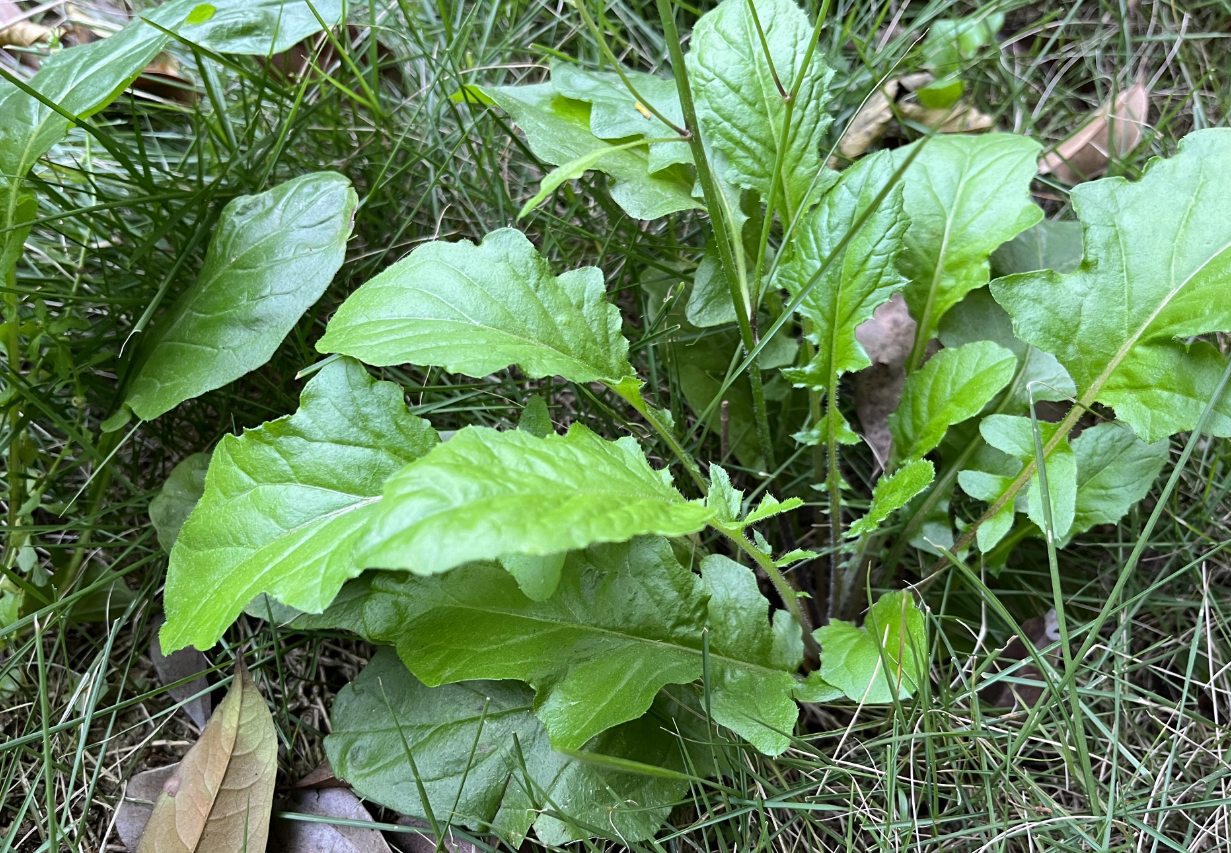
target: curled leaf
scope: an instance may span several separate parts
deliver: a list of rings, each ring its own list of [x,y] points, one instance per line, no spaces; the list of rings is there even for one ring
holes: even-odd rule
[[[1053,174],[1060,182],[1075,184],[1103,174],[1108,169],[1112,157],[1123,159],[1139,144],[1146,122],[1149,105],[1149,89],[1140,81],[1127,89],[1121,91],[1113,102],[1105,103],[1091,115],[1089,121],[1044,157],[1039,166],[1039,175]]]

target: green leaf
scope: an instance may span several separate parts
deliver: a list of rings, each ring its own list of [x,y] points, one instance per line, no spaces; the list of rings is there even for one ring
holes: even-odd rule
[[[909,223],[903,212],[903,186],[895,187],[821,276],[799,307],[799,314],[812,326],[809,336],[817,346],[817,356],[803,368],[784,372],[794,382],[825,391],[835,387],[840,375],[867,367],[872,363],[856,339],[855,328],[872,318],[874,310],[907,284],[895,265]],[[870,206],[894,173],[889,154],[880,153],[864,158],[849,168],[800,224],[794,244],[780,274],[781,283],[796,297],[817,273],[855,222]]]
[[[525,134],[531,151],[540,159],[553,165],[560,166],[597,151],[609,152],[593,165],[614,179],[610,190],[612,199],[633,218],[647,220],[700,206],[692,196],[693,181],[684,168],[678,166],[662,169],[650,175],[650,152],[644,147],[610,151],[614,146],[594,135],[590,129],[590,104],[559,96],[550,83],[523,86],[483,87],[480,91],[503,109]]]
[[[789,747],[798,712],[792,697],[800,686],[795,674],[803,660],[802,627],[784,610],[774,611],[772,621],[766,621],[767,604],[753,571],[720,555],[711,555],[702,560],[703,588],[708,595],[711,712],[714,720],[741,735],[765,755],[778,755]]]
[[[883,704],[893,702],[895,692],[898,699],[908,699],[927,676],[928,647],[925,623],[909,591],[884,594],[870,610],[864,627],[860,628],[841,620],[834,620],[815,632],[822,649],[821,670],[823,679],[843,691],[848,698],[865,704]]]
[[[343,22],[343,0],[215,0],[214,4],[199,5],[197,0],[190,4],[191,11],[181,25],[179,17],[162,13],[166,6],[156,7],[145,14],[147,18],[170,30],[195,45],[218,53],[269,56],[287,51],[300,42],[328,28],[332,28]]]
[[[1115,524],[1134,505],[1146,497],[1158,478],[1169,456],[1169,442],[1164,439],[1149,445],[1142,441],[1130,430],[1121,424],[1104,422],[1084,430],[1071,444],[1077,468],[1075,514],[1070,535],[1076,535],[1100,524]]]
[[[932,462],[922,459],[915,459],[899,469],[889,476],[880,478],[874,490],[872,503],[867,514],[855,522],[850,529],[850,536],[860,536],[875,531],[890,514],[904,506],[931,483],[936,475]]]
[[[518,423],[518,429],[526,431],[539,438],[544,438],[556,431],[546,402],[541,396],[535,395],[530,397],[522,411]]]
[[[973,497],[990,503],[1000,498],[1024,464],[1036,460],[1036,448],[1031,420],[1027,416],[989,415],[980,422],[980,432],[989,445],[1009,456],[1013,461],[1006,471],[990,473],[985,471],[966,470],[958,473],[958,481],[964,490]],[[1068,535],[1074,520],[1077,480],[1077,466],[1072,448],[1064,436],[1045,460],[1055,538],[1062,540]],[[1032,477],[1023,503],[1020,494],[1015,501],[1009,501],[996,516],[988,532],[983,531],[989,524],[981,526],[977,535],[980,549],[986,553],[1012,527],[1013,512],[1024,510],[1029,518],[1041,529],[1046,529],[1038,471]],[[1058,424],[1039,422],[1041,439],[1045,445],[1056,435]]]
[[[505,432],[471,425],[389,479],[361,548],[360,559],[368,567],[408,569],[421,574],[442,572],[469,561],[496,558],[511,554],[548,555],[601,542],[622,541],[641,534],[685,535],[702,529],[713,513],[699,502],[687,502],[672,485],[669,471],[652,469],[632,438],[605,441],[577,422],[564,437],[553,433],[541,439],[520,430]]]
[[[212,646],[250,600],[266,592],[288,606],[318,614],[331,602],[344,581],[361,573],[352,552],[377,504],[386,477],[426,453],[438,440],[427,422],[408,413],[400,386],[373,380],[358,363],[341,359],[322,368],[304,388],[299,412],[236,436],[226,436],[215,450],[209,468],[203,497],[184,525],[172,552],[165,596],[167,619],[160,635],[164,651],[172,651],[190,643],[204,650]]]
[[[590,130],[596,137],[606,140],[615,140],[633,137],[662,138],[676,136],[676,132],[635,99],[617,73],[593,71],[568,63],[553,61],[551,71],[551,84],[561,96],[590,104]],[[625,69],[624,73],[639,94],[656,110],[681,129],[685,124],[674,79]],[[675,163],[692,163],[690,147],[681,137],[679,141],[651,143],[649,147],[648,172],[654,173]]]
[[[169,313],[157,322],[124,402],[142,420],[152,420],[186,400],[220,387],[266,363],[305,310],[320,298],[343,262],[357,202],[356,194],[345,177],[331,171],[303,175],[259,195],[239,197],[227,205],[213,234],[202,270],[194,284],[183,294]]]
[[[827,89],[833,73],[825,64],[822,50],[814,50],[808,68],[802,66],[815,29],[794,0],[725,0],[716,9],[702,16],[694,28],[687,63],[698,114],[707,144],[730,160],[725,179],[734,185],[757,191],[763,200],[769,200],[775,166],[781,153],[781,179],[778,190],[785,203],[785,219],[789,220],[832,182],[834,175],[823,168],[819,146],[831,120],[825,106],[829,99]],[[803,79],[797,95],[789,129],[785,128],[787,106],[782,92],[790,92],[801,74]],[[773,66],[772,71],[757,26],[759,21]]]
[[[1011,351],[989,341],[977,341],[955,349],[943,349],[907,378],[898,409],[889,418],[889,426],[894,442],[894,457],[903,460],[919,459],[938,445],[949,427],[978,414],[991,399],[1012,380],[1016,369],[1016,359]]]
[[[596,168],[602,159],[613,154],[629,150],[641,145],[640,140],[633,141],[594,150],[554,169],[545,176],[540,185],[539,191],[524,204],[517,215],[519,221],[536,208],[558,188],[567,181],[581,178],[586,172]]]
[[[939,338],[946,348],[957,348],[976,341],[991,341],[1013,352],[1018,365],[1013,381],[1006,391],[1007,397],[998,408],[1002,414],[1027,414],[1032,401],[1060,401],[1075,398],[1076,388],[1072,379],[1054,356],[1029,345],[1014,336],[1010,316],[996,302],[987,288],[980,288],[973,291],[943,318]]]
[[[151,500],[149,507],[150,519],[155,528],[160,545],[169,553],[172,549],[182,525],[204,493],[206,474],[210,460],[210,453],[197,453],[189,456],[176,465],[164,483],[158,495]]]
[[[613,385],[634,372],[627,360],[628,341],[622,336],[619,310],[608,302],[602,274],[596,267],[584,267],[554,277],[549,266],[522,233],[514,229],[502,229],[489,234],[478,247],[469,241],[427,243],[356,290],[339,309],[316,348],[322,352],[341,352],[377,366],[413,363],[480,377],[516,364],[530,378],[558,375],[580,384],[601,380]]]
[[[990,259],[992,272],[997,277],[1048,269],[1063,273],[1070,273],[1081,263],[1083,255],[1082,225],[1075,221],[1042,220],[995,250]]]
[[[700,328],[725,325],[736,322],[736,312],[716,247],[708,245],[695,273],[686,308],[686,316],[689,322]]]
[[[970,291],[987,283],[989,276],[989,256],[993,250],[1042,219],[1042,211],[1030,201],[1029,186],[1036,173],[1040,145],[1032,139],[1010,134],[990,134],[982,136],[937,136],[892,151],[895,164],[900,165],[916,146],[924,146],[903,177],[904,207],[911,220],[899,265],[910,280],[903,293],[912,316],[918,321],[915,351],[921,359],[924,344],[935,336],[941,318]]]
[[[960,80],[954,79],[984,46],[994,43],[996,34],[1004,25],[1005,15],[1000,11],[955,19],[943,19],[932,22],[923,46],[924,66],[939,79],[920,90],[919,99],[924,106],[934,109],[946,109],[959,99],[964,88]]]
[[[738,524],[742,511],[743,492],[733,487],[728,474],[721,466],[711,463],[710,468],[710,488],[706,498],[706,505],[714,512],[714,520],[724,525]]]
[[[392,642],[413,673],[429,685],[476,678],[527,680],[536,690],[535,708],[557,748],[575,749],[597,733],[643,714],[662,685],[690,682],[702,676],[702,628],[711,627],[710,660],[715,718],[769,753],[785,749],[786,740],[763,724],[791,730],[796,716],[791,696],[803,651],[801,631],[783,614],[767,621],[768,604],[758,591],[753,573],[731,562],[706,558],[701,579],[680,565],[664,539],[645,536],[626,543],[593,547],[568,555],[558,590],[546,601],[534,602],[521,593],[507,573],[491,564],[473,563],[434,577],[378,575],[364,612],[368,632],[380,642]]]
[[[332,731],[324,743],[333,770],[363,797],[405,814],[423,818],[428,812],[406,754],[412,755],[432,814],[484,833],[492,829],[516,849],[533,825],[540,842],[558,844],[590,835],[578,824],[633,842],[654,836],[674,804],[688,792],[688,782],[674,778],[624,773],[554,752],[543,727],[533,712],[533,691],[516,681],[473,681],[428,688],[408,672],[391,649],[381,649],[356,680],[339,691],[331,715]],[[669,733],[671,721],[650,716],[609,730],[585,745],[589,753],[682,771],[679,740]],[[540,811],[561,811],[575,823],[565,823]]]
[[[1194,132],[1182,140],[1176,157],[1152,160],[1137,183],[1114,177],[1075,186],[1071,200],[1084,228],[1085,261],[1069,276],[1047,271],[1012,276],[996,281],[992,293],[1012,317],[1017,336],[1056,357],[1074,379],[1082,406],[1098,401],[1114,408],[1118,419],[1127,422],[1146,443],[1194,427],[1225,367],[1226,359],[1207,342],[1189,342],[1192,336],[1231,329],[1231,130],[1220,129]],[[1217,402],[1208,427],[1214,435],[1231,436],[1231,397],[1230,393]]]
[[[771,495],[766,494],[756,508],[748,514],[743,523],[746,525],[753,524],[773,516],[796,509],[803,505],[802,498],[793,497],[781,502]]]

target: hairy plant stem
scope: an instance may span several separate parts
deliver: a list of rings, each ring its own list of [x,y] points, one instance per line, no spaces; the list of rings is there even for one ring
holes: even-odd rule
[[[626,381],[618,384],[608,384],[608,388],[632,405],[645,419],[659,436],[664,440],[691,477],[703,496],[708,495],[708,484],[698,464],[693,457],[682,445],[669,425],[664,422],[656,410],[644,400],[640,392],[639,383]]]
[[[757,351],[758,342],[750,317],[755,315],[755,306],[751,304],[748,286],[735,261],[732,239],[739,239],[739,234],[733,234],[731,221],[726,213],[707,159],[671,4],[672,0],[656,0],[684,117],[688,139],[718,248],[722,267],[736,314],[744,348],[750,359],[748,370],[757,436],[766,470],[772,470],[775,466],[772,442],[759,366],[751,356]]]
[[[21,411],[16,401],[21,357],[19,304],[14,267],[5,271],[6,292],[5,297],[5,349],[8,362],[9,421],[10,441],[8,456],[9,475],[7,520],[8,528],[7,547],[3,563],[9,569],[14,564],[17,550],[20,546],[17,528],[19,523],[18,512],[22,502],[22,487],[25,474],[21,454]]]
[[[813,627],[809,618],[799,603],[797,592],[781,572],[770,556],[757,549],[738,528],[730,528],[711,522],[711,526],[726,536],[742,551],[754,560],[765,572],[774,586],[788,611],[803,629],[805,647],[810,654],[819,655],[819,647],[812,635]]]

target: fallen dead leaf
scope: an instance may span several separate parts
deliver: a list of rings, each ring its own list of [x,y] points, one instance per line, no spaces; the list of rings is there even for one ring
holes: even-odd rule
[[[136,850],[154,807],[154,802],[162,791],[166,782],[174,775],[178,768],[178,763],[144,771],[133,776],[127,783],[123,798],[116,813],[115,828],[124,846],[131,851]]]
[[[865,439],[883,468],[893,448],[886,418],[898,407],[906,376],[905,365],[913,346],[917,326],[900,294],[894,294],[892,298],[874,311],[873,317],[856,328],[856,337],[872,362],[871,366],[856,373],[854,401]]]
[[[434,853],[438,850],[435,838],[430,832],[423,833],[393,832],[387,833],[392,846],[403,853]],[[468,842],[455,838],[451,831],[440,846],[444,853],[481,853],[478,847]],[[419,819],[402,816],[395,821],[400,825],[419,829],[428,830],[428,823]]]
[[[1115,158],[1123,158],[1135,148],[1141,139],[1148,115],[1149,91],[1143,82],[1139,81],[1132,86],[1120,92],[1111,104],[1106,103],[1093,113],[1087,123],[1057,146],[1040,161],[1039,175],[1053,174],[1060,182],[1075,184],[1103,174],[1110,164],[1113,149]]]
[[[325,760],[316,768],[297,782],[294,787],[299,788],[321,788],[350,787],[348,783],[336,777],[329,762]]]
[[[197,675],[192,681],[168,689],[169,695],[178,702],[182,702],[181,709],[200,730],[205,727],[210,716],[211,702],[209,694],[197,695],[210,688],[208,682],[202,673],[209,669],[209,663],[200,651],[192,647],[178,650],[166,657],[162,653],[156,627],[148,652],[159,679],[166,686],[192,676]]]
[[[390,853],[390,847],[379,830],[347,825],[279,818],[274,824],[269,846],[270,853]],[[372,817],[349,788],[301,789],[291,794],[286,804],[286,811],[313,816],[350,821],[372,822]]]
[[[912,97],[913,93],[933,81],[933,75],[927,72],[920,72],[886,81],[880,90],[871,95],[848,124],[838,144],[838,150],[846,158],[853,159],[863,154],[884,135],[898,113],[906,118],[935,129],[941,133],[971,133],[988,131],[994,127],[994,120],[964,100],[947,109],[928,109]]]
[[[0,0],[0,46],[29,47],[37,43],[50,41],[57,32],[53,29],[31,21],[23,17],[26,13],[10,0]]]
[[[137,849],[137,853],[234,853],[264,851],[267,842],[277,768],[277,740],[272,715],[241,659],[229,692],[214,712],[201,735],[163,785]]]
[[[1025,708],[1033,708],[1042,697],[1044,688],[1039,686],[1016,684],[1000,681],[980,691],[980,699],[993,707],[1011,708],[1018,704]],[[1042,616],[1037,616],[1027,620],[1021,624],[1022,633],[1029,639],[1036,649],[1040,651],[1060,639],[1056,610],[1052,609]],[[996,672],[1002,671],[1017,663],[1030,657],[1025,645],[1020,637],[1014,637],[999,654],[996,661]],[[1014,677],[1042,681],[1042,674],[1038,667],[1032,664],[1027,664],[1014,671]],[[1059,659],[1059,650],[1052,650],[1044,656],[1054,665]]]

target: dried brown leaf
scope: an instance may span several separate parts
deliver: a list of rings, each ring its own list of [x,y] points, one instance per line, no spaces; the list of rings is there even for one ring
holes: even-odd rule
[[[935,128],[942,133],[972,133],[988,131],[994,127],[994,120],[963,100],[950,109],[929,109],[908,98],[902,99],[903,95],[914,92],[935,80],[929,72],[920,72],[886,81],[882,88],[869,97],[848,124],[838,144],[839,153],[851,160],[863,154],[883,136],[895,117],[895,101],[897,113],[913,121]]]
[[[12,46],[19,47],[29,47],[37,43],[50,41],[55,34],[53,29],[33,22],[23,17],[26,13],[10,0],[0,0],[0,47]]]
[[[1149,91],[1143,82],[1139,81],[1131,87],[1120,92],[1113,104],[1104,104],[1092,114],[1089,121],[1057,146],[1041,160],[1039,170],[1040,175],[1052,174],[1061,182],[1074,184],[1103,174],[1109,166],[1114,142],[1115,157],[1123,158],[1134,149],[1141,139],[1148,115]]]
[[[274,824],[269,847],[270,853],[390,853],[389,846],[379,830],[347,825],[279,818]],[[313,816],[351,821],[372,822],[372,817],[350,789],[333,787],[316,790],[307,789],[294,791],[287,803],[287,811]]]
[[[838,144],[838,150],[845,157],[853,159],[865,153],[869,147],[881,138],[894,117],[892,104],[900,89],[900,83],[897,79],[887,81],[883,87],[871,95],[847,125]]]
[[[980,699],[994,707],[1011,708],[1018,704],[1026,708],[1033,708],[1042,697],[1043,688],[1039,686],[1009,683],[1001,681],[980,690]],[[1037,616],[1023,622],[1021,626],[1022,632],[1031,642],[1035,648],[1040,651],[1060,639],[1057,616],[1054,609],[1041,616]],[[998,673],[1031,657],[1021,637],[1014,637],[997,656],[995,667]],[[1033,664],[1028,664],[1013,671],[1014,678],[1042,681],[1042,672]],[[1054,665],[1059,661],[1059,650],[1052,650],[1044,656]]]
[[[182,703],[181,709],[199,729],[203,729],[210,717],[211,700],[209,694],[197,695],[210,688],[203,674],[209,667],[209,663],[200,651],[192,647],[177,650],[168,657],[162,654],[156,626],[148,652],[159,679],[166,686],[195,675],[192,681],[168,689],[169,696]]]
[[[115,829],[125,847],[132,852],[136,850],[153,810],[154,802],[162,791],[166,782],[174,775],[178,768],[178,763],[144,771],[133,776],[127,783],[123,798],[116,813]]]
[[[976,133],[990,131],[994,126],[994,119],[963,100],[949,108],[939,109],[929,109],[914,101],[904,100],[898,104],[898,111],[906,118],[935,129],[940,133]]]
[[[277,768],[277,741],[272,717],[251,676],[240,661],[230,691],[215,710],[197,743],[188,751],[175,772],[165,783],[138,847],[138,853],[258,853],[266,848]]]
[[[864,437],[883,467],[890,455],[892,442],[887,423],[888,416],[897,408],[906,378],[905,364],[914,343],[916,325],[901,294],[894,294],[891,300],[876,308],[872,318],[856,328],[856,337],[873,364],[855,374],[855,408],[861,424]]]
[[[327,759],[316,768],[297,782],[294,787],[299,788],[321,788],[350,787],[348,783],[337,778]]]

